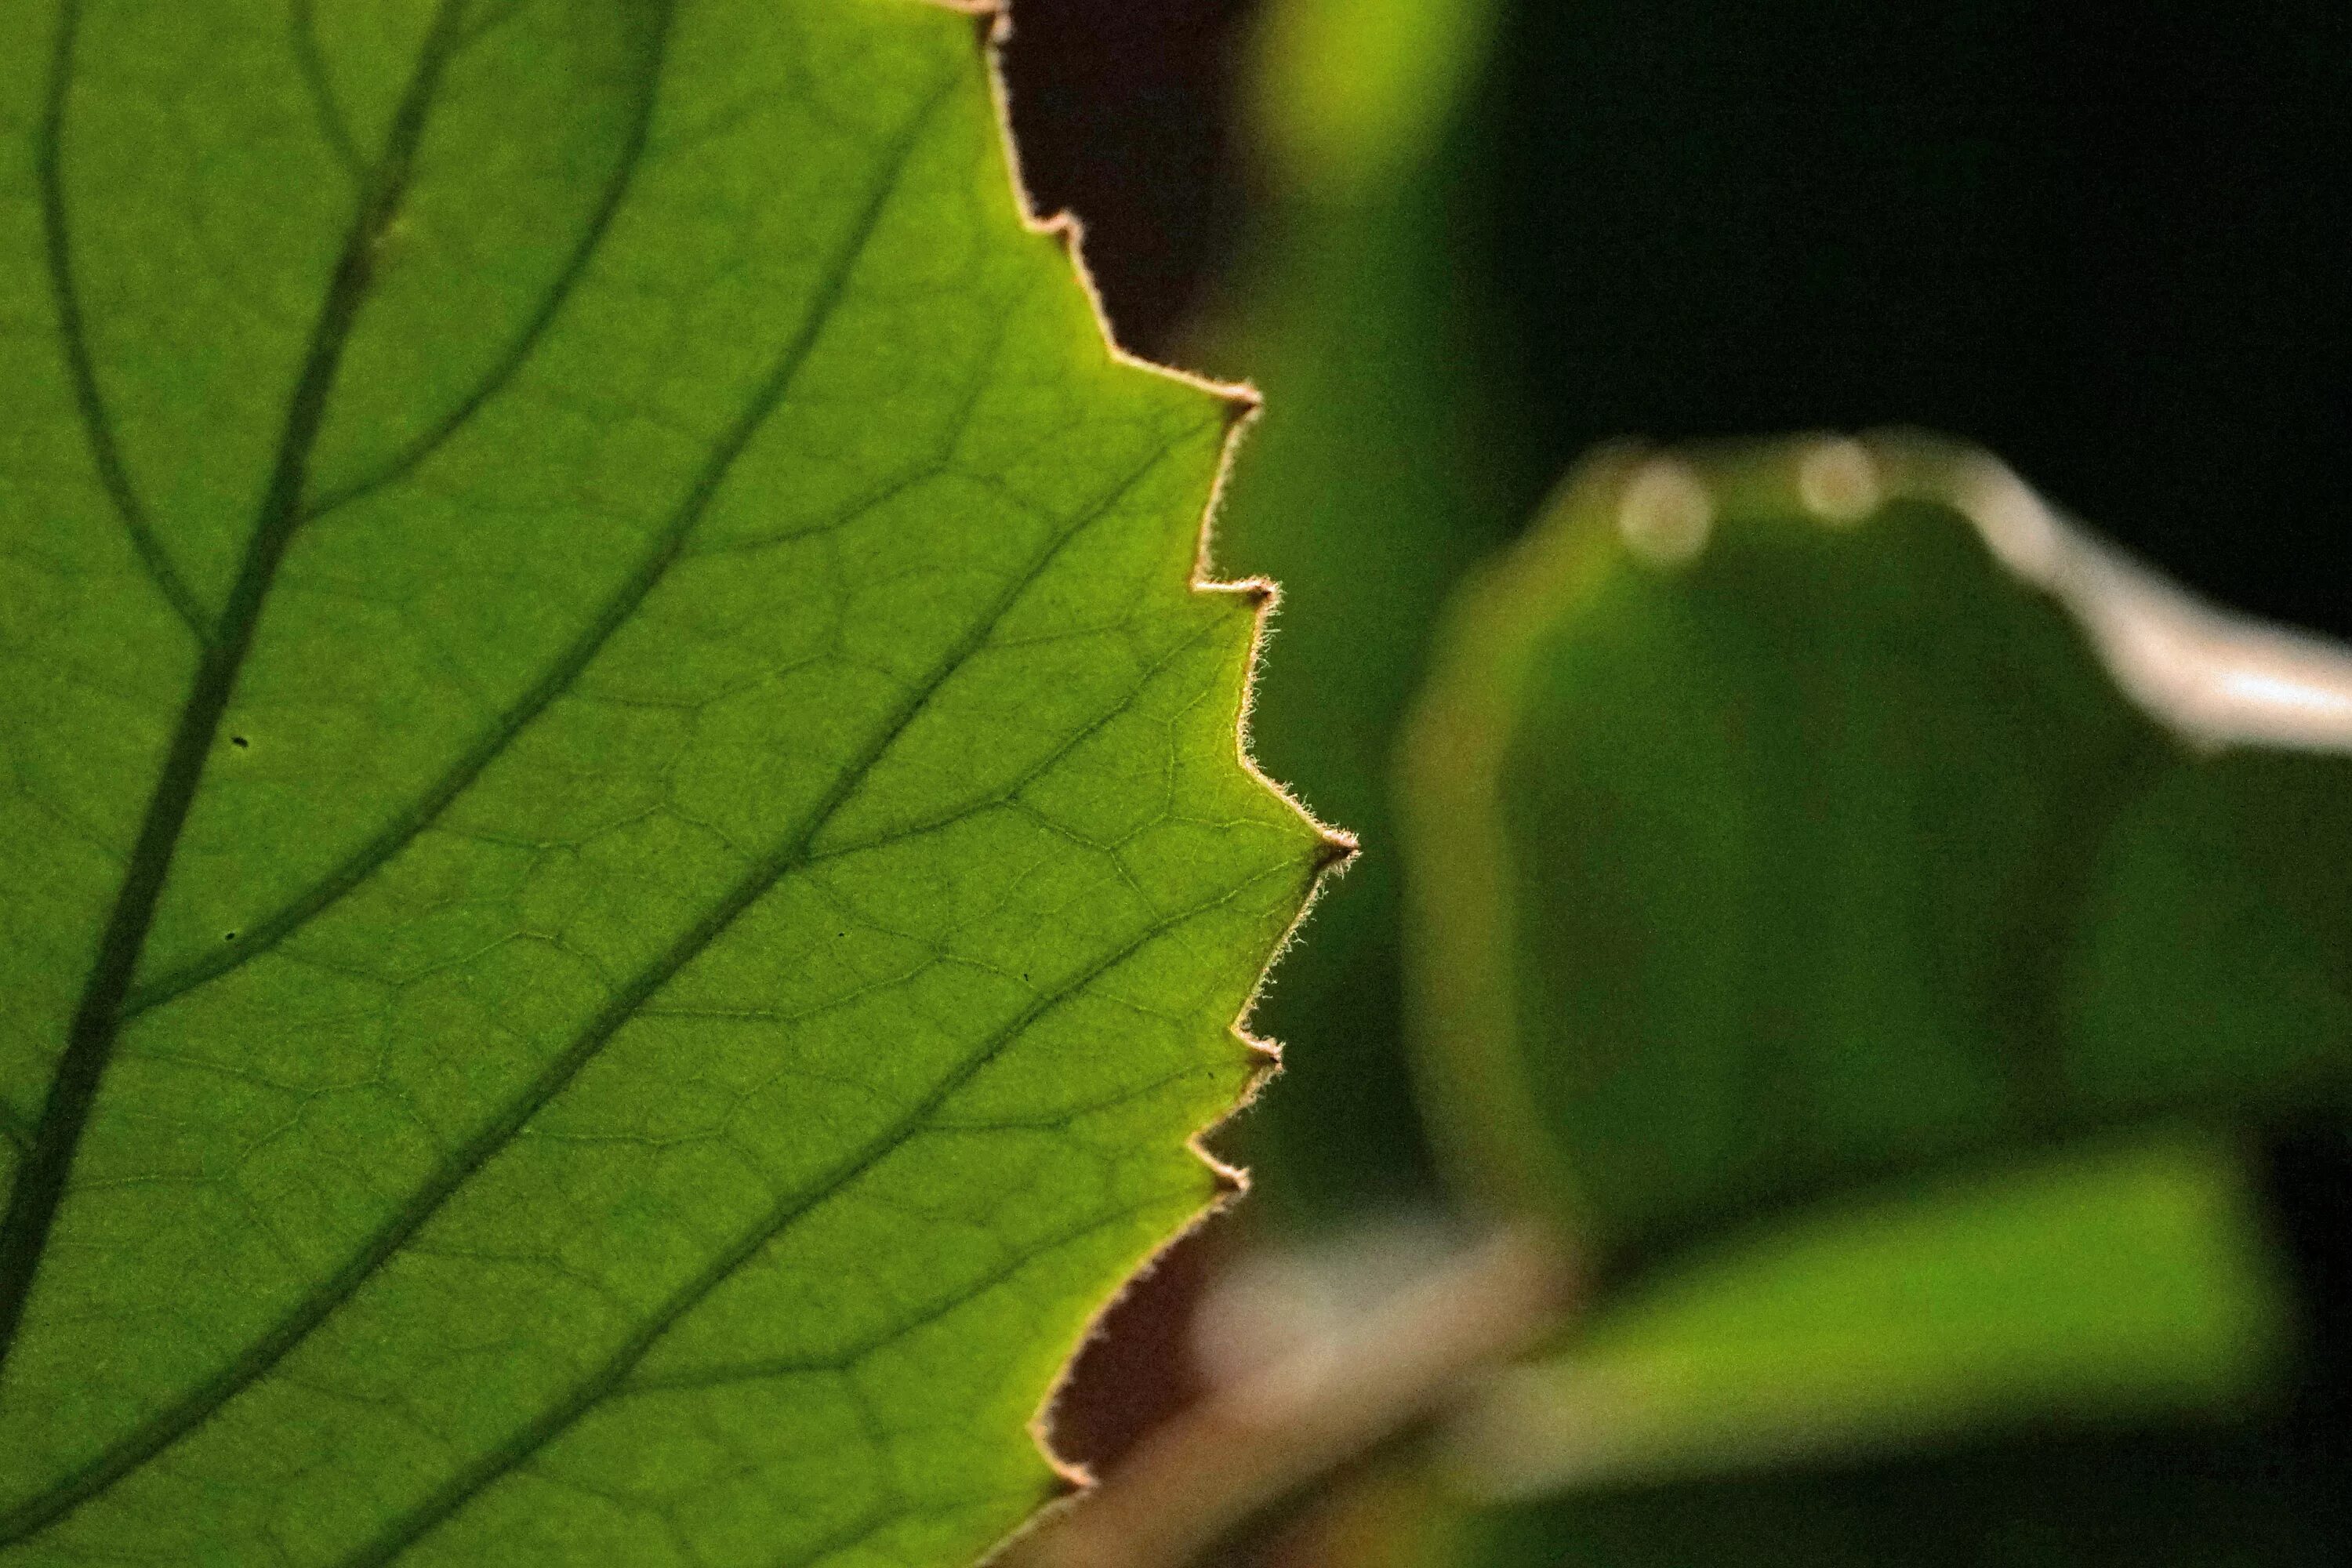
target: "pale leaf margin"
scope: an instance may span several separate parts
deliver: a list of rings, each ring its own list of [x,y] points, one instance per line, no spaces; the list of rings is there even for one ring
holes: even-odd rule
[[[1248,780],[1298,815],[1318,836],[1323,846],[1301,906],[1263,963],[1230,1032],[1256,1059],[1256,1066],[1223,1120],[1193,1131],[1185,1148],[1213,1173],[1216,1194],[1094,1310],[1027,1425],[1036,1447],[1064,1489],[982,1556],[990,1563],[1093,1490],[1098,1480],[1088,1468],[1056,1453],[1052,1437],[1053,1417],[1082,1349],[1099,1335],[1115,1307],[1172,1248],[1240,1199],[1249,1189],[1249,1172],[1223,1160],[1206,1145],[1210,1135],[1250,1106],[1282,1068],[1281,1044],[1250,1033],[1248,1024],[1276,964],[1296,941],[1331,880],[1350,865],[1360,848],[1353,835],[1321,821],[1291,790],[1261,770],[1250,750],[1250,722],[1260,664],[1280,600],[1279,585],[1265,577],[1219,579],[1213,565],[1213,533],[1237,454],[1262,408],[1262,395],[1250,384],[1223,382],[1147,359],[1122,345],[1084,254],[1084,226],[1076,213],[1039,211],[1023,172],[1003,56],[1013,34],[1012,0],[923,0],[971,16],[978,30],[1010,193],[1024,228],[1059,242],[1083,293],[1107,353],[1114,363],[1178,383],[1217,399],[1225,408],[1225,434],[1199,530],[1190,592],[1241,596],[1255,611],[1234,739],[1235,761]]]

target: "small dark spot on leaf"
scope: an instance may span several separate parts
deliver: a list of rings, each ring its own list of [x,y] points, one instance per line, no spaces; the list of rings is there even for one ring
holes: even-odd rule
[[[238,938],[239,932],[234,929],[224,933],[223,941],[232,942]]]
[[[241,750],[249,747],[249,740],[245,736],[233,734],[229,738],[232,744]]]

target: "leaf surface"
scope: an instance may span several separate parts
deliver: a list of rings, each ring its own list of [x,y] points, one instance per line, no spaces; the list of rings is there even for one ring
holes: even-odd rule
[[[1023,1427],[1101,1297],[1217,1188],[1184,1138],[1229,1107],[1263,1059],[1233,1026],[1335,844],[1247,768],[1234,737],[1265,591],[1201,591],[1199,532],[1237,405],[1114,355],[1057,240],[1020,215],[971,16],[901,0],[397,0],[362,8],[289,0],[52,0],[0,13],[0,666],[1,1110],[8,1187],[0,1238],[0,1563],[950,1563],[986,1547],[1058,1484]]]
[[[1624,1253],[1860,1184],[2183,1110],[2226,1119],[2342,1104],[2352,1072],[2352,905],[2336,872],[2352,834],[2352,769],[2339,756],[2352,691],[2341,654],[2194,607],[2063,527],[1987,458],[1892,437],[1602,458],[1572,485],[1548,524],[1465,601],[1409,759],[1426,1085],[1466,1162]]]

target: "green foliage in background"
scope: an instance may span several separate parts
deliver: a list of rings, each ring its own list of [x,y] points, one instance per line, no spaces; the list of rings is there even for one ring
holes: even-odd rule
[[[1412,731],[1406,778],[1422,1089],[1456,1167],[1490,1198],[1552,1215],[1614,1287],[1554,1361],[1516,1373],[1455,1436],[1475,1491],[1590,1495],[1507,1510],[1475,1525],[1476,1562],[1860,1561],[2126,1563],[2148,1534],[1987,1479],[2023,1472],[1999,1445],[2039,1430],[2126,1516],[2131,1444],[2102,1455],[2096,1435],[2130,1423],[2228,1474],[2300,1496],[2309,1480],[2242,1424],[2275,1405],[2301,1327],[2231,1129],[2341,1107],[2352,1065],[2352,910],[2336,875],[2352,826],[2342,760],[2269,749],[2192,749],[2126,696],[2075,613],[1996,560],[1995,543],[2052,572],[2066,539],[2011,479],[1936,444],[1895,439],[1610,453],[1587,466],[1538,531],[1464,594]],[[1987,1450],[1841,1490],[1813,1466],[1949,1445],[1959,1433]],[[2302,1562],[2305,1531],[2271,1531],[2283,1555],[2242,1556],[2217,1524],[2181,1542],[2215,1561]],[[1923,1547],[1918,1512],[1939,1496],[1985,1511]],[[1816,1523],[1738,1552],[1782,1509]]]
[[[1714,254],[1638,198],[1643,160],[1729,124],[1709,105],[1638,113],[1601,92],[1564,120],[1595,139],[1573,147],[1497,142],[1498,102],[1561,62],[1488,57],[1496,37],[1608,40],[1644,59],[1679,60],[1684,23],[1580,9],[1549,30],[1489,0],[1269,0],[1246,103],[1264,193],[1233,293],[1204,335],[1213,364],[1267,389],[1270,413],[1239,469],[1220,552],[1285,582],[1284,649],[1256,708],[1268,765],[1365,832],[1368,851],[1268,1001],[1291,1067],[1244,1130],[1279,1215],[1308,1228],[1407,1193],[1416,1117],[1448,1143],[1457,1195],[1547,1209],[1591,1251],[1600,1283],[1587,1318],[1441,1446],[1453,1458],[1396,1490],[1386,1523],[1477,1499],[1433,1560],[1490,1563],[2324,1562],[2346,1544],[2342,1511],[2315,1510],[2327,1464],[2280,1415],[2307,1328],[2252,1156],[2263,1124],[2325,1125],[2343,1109],[2352,988],[2345,763],[2273,752],[2197,756],[2121,696],[2063,611],[2004,574],[1948,507],[1913,502],[1842,530],[1746,458],[1702,466],[1727,521],[1687,571],[1641,564],[1601,517],[1549,525],[1548,614],[1580,611],[1526,675],[1531,690],[1484,798],[1429,785],[1464,737],[1431,736],[1423,769],[1391,774],[1399,726],[1431,663],[1430,617],[1458,575],[1536,507],[1538,430],[1597,429],[1624,388],[1594,384],[1587,407],[1521,407],[1533,387],[1572,404],[1583,363],[1531,364],[1506,311],[1588,310],[1582,263],[1604,273],[1628,243]],[[1575,211],[1544,213],[1560,265],[1501,288],[1489,224],[1538,196],[1499,179],[1559,161],[1633,180],[1637,193],[1589,233]],[[1657,322],[1637,311],[1568,336],[1647,391],[1704,355],[1678,342],[1654,363],[1635,351]],[[1398,970],[1449,997],[1413,1085]],[[1495,658],[1454,643],[1454,701],[1494,696]],[[1461,889],[1480,834],[1512,900]],[[1454,908],[1436,933],[1408,926],[1402,900],[1432,893]],[[1672,301],[1693,321],[1747,308],[1727,297]],[[1769,244],[1737,277],[1777,280]],[[1400,818],[1425,829],[1393,858]]]
[[[1757,457],[1603,459],[1576,481],[1540,531],[1466,595],[1416,727],[1408,771],[1416,880],[1416,979],[1433,1097],[1463,1096],[1450,1135],[1468,1160],[1521,1156],[1520,1187],[1608,1246],[1638,1245],[1867,1179],[2182,1108],[2294,1107],[2352,1081],[2352,900],[2335,874],[2352,841],[2352,763],[2281,752],[2193,752],[2125,694],[2065,607],[2004,568],[1953,500],[1964,461],[1856,445],[1794,443]],[[1800,500],[1807,460],[1821,481],[1891,486],[1843,512]]]
[[[1270,576],[1284,584],[1277,647],[1255,698],[1253,750],[1269,773],[1363,837],[1366,850],[1267,995],[1263,1019],[1286,1049],[1286,1077],[1234,1131],[1256,1173],[1255,1215],[1302,1228],[1432,1190],[1402,1044],[1401,860],[1388,781],[1395,733],[1420,679],[1440,605],[1458,574],[1507,536],[1551,476],[1524,471],[1484,342],[1488,325],[1460,285],[1461,236],[1453,217],[1481,167],[1479,131],[1468,100],[1486,60],[1490,0],[1300,0],[1266,8],[1244,107],[1263,192],[1230,296],[1200,331],[1197,358],[1264,390],[1267,409],[1250,435],[1216,528],[1220,565]]]
[[[2109,1138],[1983,1170],[1944,1173],[1814,1206],[1693,1248],[1617,1291],[1562,1354],[1513,1373],[1484,1425],[1463,1434],[1498,1488],[1513,1494],[1857,1456],[1942,1442],[1959,1431],[2236,1415],[2265,1401],[2292,1355],[2299,1323],[2235,1140],[2172,1132]]]
[[[1262,595],[1188,588],[1234,406],[1213,391],[1113,361],[1057,241],[1020,220],[971,16],[898,0],[416,0],[362,7],[262,0],[54,0],[0,10],[0,1105],[9,1186],[0,1240],[0,1560],[11,1563],[959,1563],[1057,1486],[1024,1425],[1111,1285],[1213,1195],[1214,1173],[1182,1146],[1257,1070],[1232,1023],[1333,847],[1241,763],[1234,732]]]

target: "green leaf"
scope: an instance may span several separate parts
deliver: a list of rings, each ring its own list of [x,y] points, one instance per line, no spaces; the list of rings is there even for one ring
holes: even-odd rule
[[[1463,600],[1408,757],[1425,1089],[1472,1180],[1558,1217],[1593,1249],[1609,1290],[1549,1361],[1515,1371],[1456,1432],[1460,1479],[1477,1498],[1551,1496],[1471,1513],[1474,1562],[2063,1562],[2324,1560],[2294,1528],[2255,1548],[2143,1496],[2151,1453],[2286,1499],[2292,1433],[2231,1426],[2277,1394],[2302,1325],[2233,1141],[2195,1129],[2342,1102],[2352,1050],[2352,906],[2335,878],[2352,829],[2343,761],[2280,746],[2342,750],[2351,687],[2340,652],[2201,608],[2063,524],[1989,459],[1916,437],[1607,453],[1572,480],[1540,531]]]
[[[1022,219],[971,16],[901,0],[50,1],[0,9],[0,1086],[10,1175],[0,1260],[0,1562],[33,1563],[944,1563],[968,1560],[1061,1484],[1023,1428],[1101,1298],[1219,1187],[1184,1138],[1229,1107],[1263,1062],[1233,1023],[1336,845],[1248,769],[1234,736],[1265,590],[1196,591],[1200,525],[1236,416],[1234,397],[1117,358],[1055,237]]]
[[[2263,740],[2341,749],[2352,700],[2341,655],[2200,608],[2062,525],[1988,460],[1916,439],[1605,457],[1573,484],[1542,531],[1464,601],[1410,759],[1426,1089],[1464,1158],[1528,1202],[1566,1215],[1601,1247],[1641,1250],[1853,1184],[2184,1108],[2221,1118],[2343,1101],[2352,1061],[2352,900],[2336,872],[2352,840],[2352,767],[2336,757],[2224,743]]]
[[[1397,206],[1392,189],[1438,162],[1487,60],[1499,0],[1275,0],[1262,13],[1248,79],[1249,118],[1285,192],[1323,205]],[[1307,226],[1285,224],[1295,236]]]
[[[1452,1447],[1473,1489],[1513,1498],[1843,1459],[1895,1448],[1930,1447],[1959,1430],[2108,1429],[2121,1423],[2200,1423],[2259,1407],[2279,1383],[2299,1326],[2290,1284],[2267,1246],[2267,1224],[2235,1148],[2209,1138],[2141,1135],[1808,1209],[1767,1230],[1703,1245],[1620,1290],[1553,1359],[1513,1371],[1459,1423]]]

